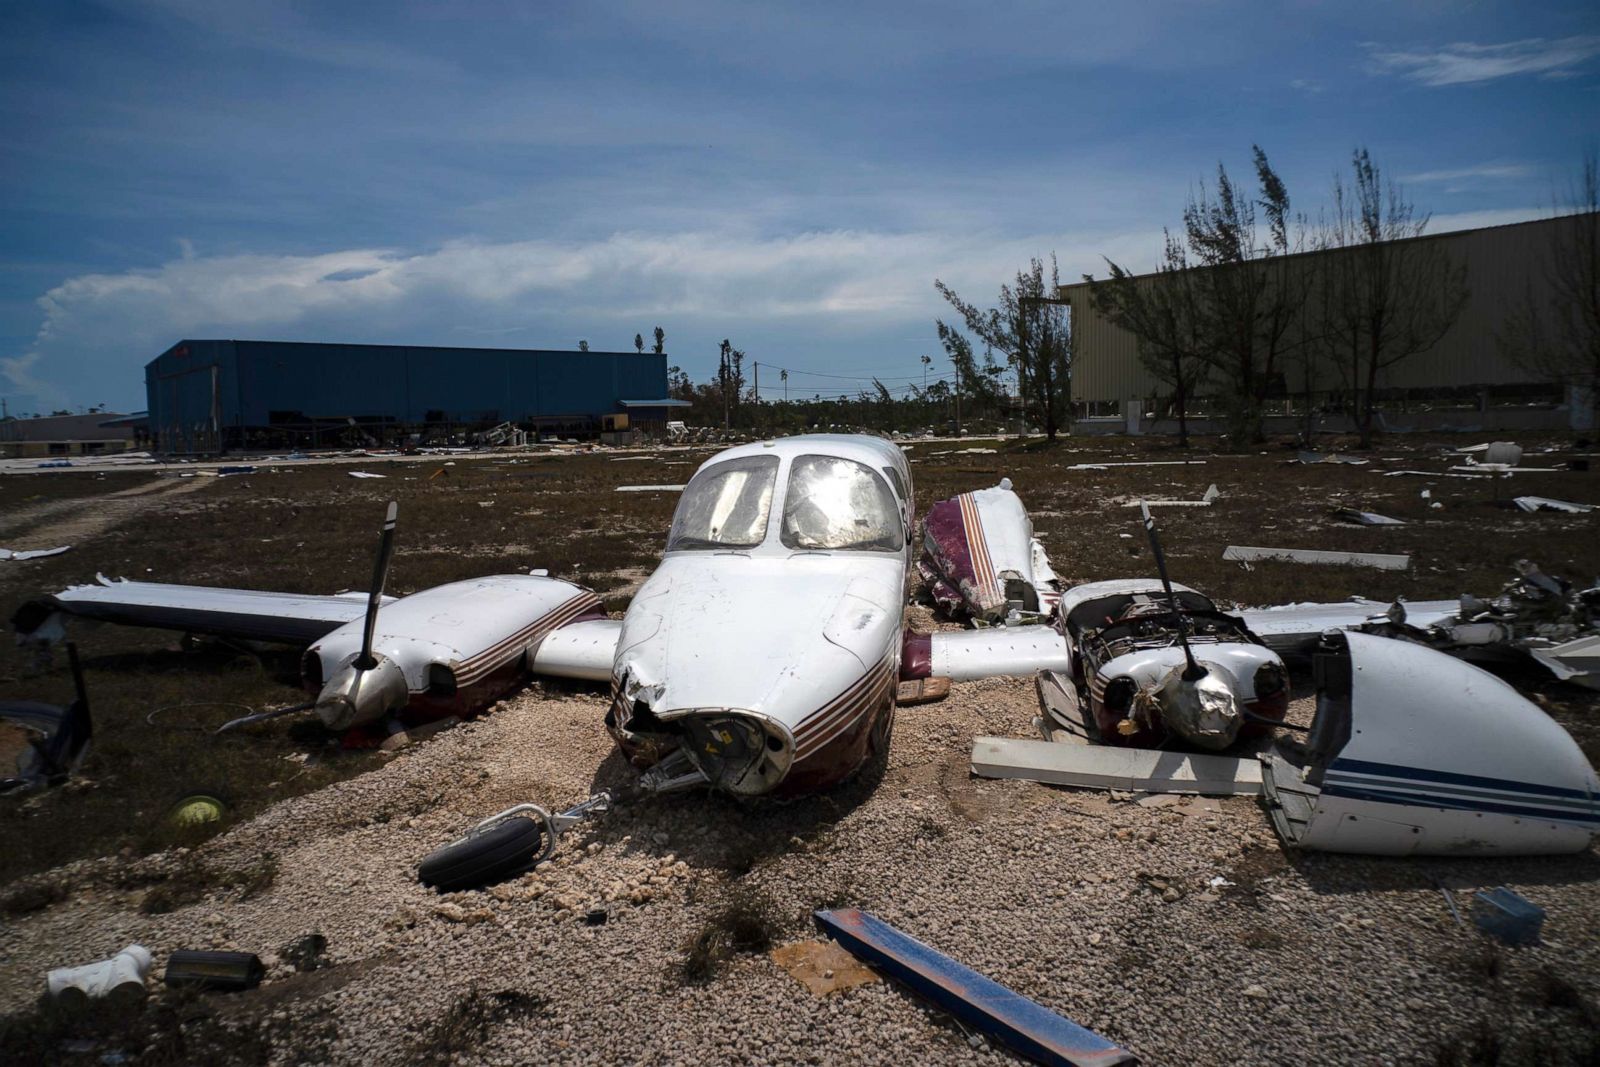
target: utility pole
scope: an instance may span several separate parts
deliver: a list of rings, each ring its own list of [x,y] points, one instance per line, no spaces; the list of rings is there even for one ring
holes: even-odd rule
[[[759,370],[760,365],[758,361],[753,363],[754,377],[755,427],[758,431],[757,436],[759,436],[760,422],[760,413]]]
[[[955,372],[956,387],[955,394],[956,426],[956,437],[962,436],[961,425],[961,374],[959,365],[955,365]]]

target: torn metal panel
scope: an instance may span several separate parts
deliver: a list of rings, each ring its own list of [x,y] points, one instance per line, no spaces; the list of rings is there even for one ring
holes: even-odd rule
[[[1583,851],[1600,829],[1600,782],[1576,742],[1555,722],[1505,683],[1469,664],[1415,643],[1353,633],[1336,636],[1314,662],[1319,704],[1307,742],[1283,746],[1264,762],[1263,787],[1274,826],[1287,845],[1313,850],[1388,855],[1544,854]]]
[[[1600,634],[1592,634],[1587,636],[1542,647],[1528,647],[1528,654],[1559,679],[1600,691]]]
[[[1225,549],[1222,557],[1224,561],[1242,562],[1279,561],[1297,563],[1360,566],[1365,566],[1388,570],[1405,570],[1409,565],[1409,555],[1245,546],[1230,546]]]
[[[865,912],[854,909],[815,912],[817,928],[864,961],[958,1019],[1033,1061],[1055,1067],[1116,1067],[1140,1062],[1132,1053],[961,964]]]
[[[1313,451],[1303,451],[1298,453],[1295,459],[1287,462],[1305,465],[1326,464],[1355,465],[1365,465],[1369,463],[1369,459],[1334,453],[1325,454]]]
[[[1039,740],[975,737],[971,754],[971,773],[987,778],[1012,778],[1057,785],[1156,793],[1195,793],[1207,795],[1254,795],[1262,792],[1261,762],[1253,756],[1229,756],[1095,745],[1069,745]]]
[[[1136,501],[1123,505],[1127,507],[1140,507],[1141,505],[1149,507],[1196,507],[1209,506],[1222,495],[1213,482],[1199,500],[1150,500]]]
[[[1111,467],[1135,467],[1168,466],[1176,465],[1183,466],[1205,465],[1205,460],[1180,460],[1178,461],[1125,461],[1077,464],[1064,468],[1073,471],[1105,469]]]
[[[917,567],[937,602],[949,611],[958,611],[980,621],[1001,622],[1014,614],[1048,614],[1059,595],[1059,583],[1042,547],[1035,537],[1030,518],[1007,478],[996,487],[963,494],[931,505],[922,523],[922,555]]]
[[[620,486],[615,489],[616,492],[682,492],[686,485],[680,484],[675,485],[632,485]]]
[[[1376,513],[1362,511],[1351,508],[1338,508],[1333,513],[1334,518],[1343,522],[1369,526],[1397,526],[1406,525],[1405,521]]]
[[[1522,510],[1530,512],[1541,511],[1549,511],[1573,513],[1586,513],[1594,510],[1594,506],[1555,499],[1535,496],[1520,496],[1513,499],[1513,503]]]

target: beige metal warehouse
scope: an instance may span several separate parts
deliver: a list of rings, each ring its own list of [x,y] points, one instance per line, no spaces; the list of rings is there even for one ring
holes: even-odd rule
[[[1379,390],[1391,392],[1385,415],[1392,421],[1422,428],[1467,427],[1488,429],[1539,425],[1566,426],[1583,419],[1562,389],[1547,387],[1508,357],[1497,340],[1508,314],[1525,305],[1530,295],[1543,300],[1551,248],[1580,225],[1594,225],[1593,216],[1570,215],[1507,225],[1421,236],[1410,241],[1439,243],[1450,258],[1465,267],[1469,295],[1458,319],[1438,344],[1380,373]],[[1152,427],[1147,418],[1170,390],[1148,372],[1139,360],[1137,338],[1094,310],[1086,282],[1060,288],[1060,298],[1070,305],[1074,335],[1073,396],[1078,411],[1090,417],[1079,422],[1080,429],[1094,429],[1097,415],[1121,423],[1145,414],[1144,429],[1166,430],[1165,420]],[[1323,404],[1346,387],[1336,367],[1325,365],[1313,385],[1313,405]],[[1287,420],[1303,389],[1301,365],[1291,361],[1284,370],[1286,394],[1278,409]],[[1340,255],[1336,252],[1309,252],[1292,257],[1312,266],[1314,257]],[[1208,409],[1206,388],[1190,410],[1204,415]],[[1138,431],[1139,423],[1130,420],[1126,427]]]

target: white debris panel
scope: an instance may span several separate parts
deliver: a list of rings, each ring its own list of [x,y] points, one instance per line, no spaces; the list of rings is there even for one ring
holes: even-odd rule
[[[1409,555],[1374,553],[1360,553],[1337,551],[1229,545],[1224,551],[1222,560],[1237,562],[1280,561],[1293,563],[1364,566],[1388,570],[1405,570],[1409,565]]]
[[[72,546],[68,545],[46,549],[30,550],[15,550],[0,548],[0,562],[11,561],[23,561],[60,555],[70,550]]]
[[[1153,793],[1189,793],[1209,795],[1258,795],[1262,790],[1261,763],[1255,758],[1091,745],[1061,744],[1039,740],[975,737],[971,755],[971,771],[980,777],[1021,779],[1049,784]]]
[[[951,632],[936,632],[931,635],[931,675],[961,681],[1004,675],[1027,677],[1040,670],[1070,671],[1070,654],[1064,637],[1050,625],[1028,625],[1024,626],[991,627]]]

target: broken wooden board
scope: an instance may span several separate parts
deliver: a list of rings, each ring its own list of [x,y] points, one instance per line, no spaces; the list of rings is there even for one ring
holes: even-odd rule
[[[982,777],[1019,779],[1057,785],[1151,793],[1190,793],[1206,795],[1258,795],[1262,790],[1260,762],[1255,758],[1103,746],[1062,744],[1024,739],[975,737],[971,755],[971,773]]]
[[[812,940],[779,946],[773,949],[770,954],[775,963],[817,996],[825,996],[881,980],[879,975],[864,965],[834,940]]]
[[[1226,547],[1222,557],[1224,561],[1243,562],[1280,561],[1296,563],[1365,566],[1388,570],[1405,570],[1409,565],[1409,555],[1377,553],[1369,553],[1230,545]]]
[[[895,703],[900,706],[911,706],[939,701],[947,697],[951,689],[951,680],[947,677],[934,676],[925,678],[899,681]]]

